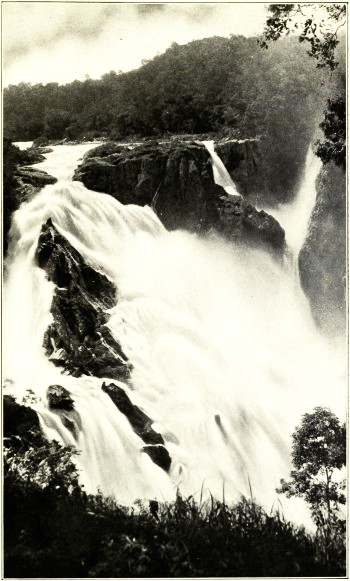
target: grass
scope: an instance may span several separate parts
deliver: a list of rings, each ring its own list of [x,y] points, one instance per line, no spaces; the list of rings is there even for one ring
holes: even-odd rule
[[[89,496],[80,488],[77,470],[71,460],[72,450],[42,439],[39,428],[35,428],[20,435],[5,437],[4,470],[4,570],[6,578],[57,578],[180,577],[226,577],[343,576],[346,572],[345,530],[338,529],[325,536],[320,530],[315,536],[287,521],[279,514],[268,514],[252,500],[244,499],[233,505],[220,501],[213,498],[205,502],[197,502],[191,497],[183,499],[179,493],[173,503],[140,502],[129,508],[122,507],[116,502],[101,495]]]

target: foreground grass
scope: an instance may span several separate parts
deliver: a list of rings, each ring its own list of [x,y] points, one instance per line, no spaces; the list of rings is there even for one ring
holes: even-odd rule
[[[345,532],[342,528],[312,535],[275,514],[269,515],[255,503],[244,499],[232,506],[214,499],[208,502],[198,504],[193,498],[183,499],[179,495],[174,503],[158,503],[154,501],[128,508],[122,507],[115,502],[100,495],[95,496],[87,495],[80,487],[75,466],[71,460],[72,450],[44,440],[38,427],[29,429],[22,418],[23,429],[5,437],[4,472],[4,577],[20,578],[121,577],[164,577],[315,576],[345,576]]]
[[[313,536],[276,515],[270,516],[254,503],[244,500],[233,506],[215,500],[200,506],[191,499],[184,500],[179,496],[174,503],[157,505],[154,501],[149,508],[126,509],[101,497],[91,497],[76,493],[52,495],[52,490],[38,490],[26,497],[18,490],[6,495],[5,530],[5,577],[122,577],[269,576],[333,576],[345,574],[345,545],[340,537],[330,548],[324,545],[321,535]]]

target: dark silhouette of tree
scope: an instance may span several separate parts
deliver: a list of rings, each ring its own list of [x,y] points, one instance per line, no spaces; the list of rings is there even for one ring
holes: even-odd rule
[[[285,34],[289,34],[292,30],[296,31],[300,31],[299,37],[299,41],[309,43],[309,47],[308,54],[317,60],[317,67],[321,68],[325,67],[333,71],[338,65],[335,54],[336,47],[339,43],[338,32],[341,27],[345,25],[346,21],[346,4],[273,4],[269,6],[269,11],[270,15],[267,19],[266,24],[262,38],[258,41],[262,48],[268,48],[268,42],[277,40]]]
[[[346,138],[346,114],[345,102],[343,98],[339,97],[334,99],[328,99],[328,108],[325,112],[325,116],[324,121],[320,124],[325,136],[325,140],[323,141],[318,140],[315,145],[317,154],[321,159],[324,164],[332,161],[337,165],[345,170],[346,162],[346,146],[345,142]]]
[[[320,528],[340,523],[337,514],[340,504],[345,504],[346,499],[343,491],[345,487],[345,481],[339,482],[333,480],[334,470],[340,470],[346,463],[346,434],[345,425],[341,425],[337,417],[326,408],[316,407],[312,413],[303,415],[301,424],[292,435],[292,461],[295,469],[291,471],[291,479],[288,483],[282,479],[280,488],[276,491],[284,494],[288,497],[302,497],[310,507],[315,524]]]

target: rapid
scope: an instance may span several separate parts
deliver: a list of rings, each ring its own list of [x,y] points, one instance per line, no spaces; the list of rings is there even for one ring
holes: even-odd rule
[[[184,495],[225,497],[226,501],[236,501],[241,495],[252,496],[268,510],[281,501],[285,516],[297,522],[310,522],[304,502],[279,498],[275,490],[281,478],[289,478],[291,434],[305,412],[310,412],[316,406],[327,406],[343,420],[345,415],[345,356],[339,347],[320,334],[313,321],[308,302],[289,263],[281,264],[264,251],[240,248],[213,235],[204,239],[184,231],[167,232],[151,208],[121,204],[110,196],[88,190],[80,183],[71,181],[71,175],[82,155],[96,144],[78,146],[55,146],[44,163],[35,165],[58,178],[57,184],[46,187],[14,214],[4,287],[4,372],[18,401],[31,389],[35,394],[34,403],[45,435],[64,444],[74,445],[79,451],[76,461],[81,474],[81,481],[88,492],[101,491],[128,505],[138,499],[173,499],[178,488]],[[109,327],[133,366],[131,381],[127,384],[119,383],[130,397],[153,421],[153,428],[162,434],[173,462],[168,475],[142,451],[143,441],[135,434],[126,418],[101,389],[102,379],[91,377],[76,378],[64,374],[46,358],[42,346],[44,332],[52,319],[50,309],[54,287],[35,263],[35,252],[41,227],[48,218],[80,253],[88,264],[111,279],[117,287],[117,304],[110,312]],[[301,184],[299,197],[281,210],[280,217],[292,255],[296,257],[305,237],[312,204],[305,200],[309,188]],[[75,403],[75,435],[65,427],[60,416],[48,408],[44,392],[50,384],[60,384],[68,389]],[[304,180],[315,181],[315,171],[310,178],[310,164],[308,159]]]

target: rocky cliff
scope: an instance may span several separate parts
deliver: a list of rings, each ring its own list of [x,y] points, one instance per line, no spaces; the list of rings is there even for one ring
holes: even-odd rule
[[[53,322],[49,325],[44,338],[44,348],[51,361],[76,377],[83,374],[120,379],[126,378],[129,373],[127,361],[120,345],[116,343],[106,325],[108,318],[105,310],[112,307],[116,304],[116,289],[106,276],[97,272],[85,263],[81,256],[64,236],[60,234],[50,219],[42,227],[36,253],[37,265],[46,271],[48,277],[56,286],[51,307]]]
[[[132,149],[115,144],[106,144],[90,152],[75,173],[75,179],[82,181],[87,188],[97,191],[108,193],[125,204],[151,205],[158,216],[167,229],[185,229],[199,233],[206,233],[213,230],[230,240],[240,243],[258,245],[282,255],[284,249],[284,232],[275,219],[264,212],[259,212],[243,198],[228,196],[223,189],[214,182],[211,160],[208,152],[203,145],[193,142],[174,141],[167,143],[153,143],[146,145],[137,146]],[[243,140],[234,142],[231,148],[226,142],[216,149],[229,159],[231,167],[236,167],[240,177],[240,186],[243,193],[248,187],[250,174],[256,169],[253,141]]]
[[[346,321],[346,300],[345,296],[346,286],[346,180],[344,171],[340,168],[331,163],[323,167],[317,179],[317,197],[315,207],[312,213],[308,235],[299,256],[299,267],[302,287],[309,298],[316,322],[327,332],[336,333],[345,329]]]

